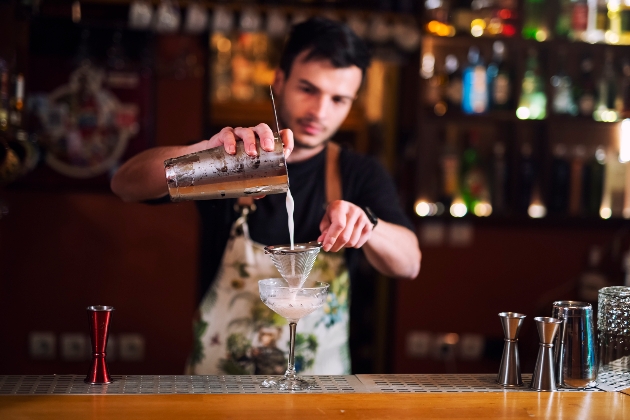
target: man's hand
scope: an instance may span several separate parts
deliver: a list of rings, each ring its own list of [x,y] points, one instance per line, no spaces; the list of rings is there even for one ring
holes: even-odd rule
[[[261,123],[254,127],[245,128],[243,127],[225,127],[218,133],[205,142],[204,148],[208,149],[223,145],[227,153],[232,155],[236,153],[236,143],[239,139],[243,141],[246,153],[250,156],[256,156],[257,152],[255,135],[257,134],[260,140],[260,144],[262,149],[270,152],[274,150],[274,139],[273,132],[267,124]],[[293,133],[290,129],[280,130],[280,136],[284,145],[285,159],[289,156],[294,147]]]
[[[327,208],[326,213],[320,224],[321,235],[319,236],[318,241],[323,243],[323,250],[328,251],[337,252],[343,247],[360,248],[367,242],[372,233],[373,226],[363,209],[349,202],[341,200],[337,200],[330,203]]]

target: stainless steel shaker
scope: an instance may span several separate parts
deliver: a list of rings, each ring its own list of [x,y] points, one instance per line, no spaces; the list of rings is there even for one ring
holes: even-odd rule
[[[282,140],[277,133],[274,138],[274,152],[268,152],[262,149],[258,137],[256,141],[258,156],[253,157],[246,154],[243,142],[236,142],[236,155],[230,155],[221,146],[166,160],[164,163],[168,190],[172,201],[224,199],[223,198],[251,197],[270,194],[286,193],[289,187],[288,175]]]
[[[557,301],[553,303],[552,317],[562,320],[556,341],[554,362],[556,369],[556,378],[558,386],[568,388],[585,388],[595,386],[597,375],[597,354],[592,305],[586,302],[568,301]]]

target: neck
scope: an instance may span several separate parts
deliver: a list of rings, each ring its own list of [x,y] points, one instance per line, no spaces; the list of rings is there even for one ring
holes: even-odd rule
[[[305,161],[310,159],[315,156],[322,151],[325,147],[326,143],[323,144],[314,148],[309,148],[295,147],[291,154],[286,161],[289,163],[297,163]]]

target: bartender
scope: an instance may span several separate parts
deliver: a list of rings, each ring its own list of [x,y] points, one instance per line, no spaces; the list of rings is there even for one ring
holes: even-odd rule
[[[330,283],[327,301],[323,309],[301,320],[296,335],[296,371],[308,374],[350,374],[349,327],[350,287],[362,287],[357,274],[359,252],[363,253],[371,265],[385,276],[413,280],[419,273],[421,256],[418,241],[400,205],[393,180],[376,160],[341,148],[331,141],[350,111],[370,62],[370,53],[365,43],[343,23],[317,17],[294,26],[285,46],[273,84],[281,126],[288,128],[281,132],[287,158],[290,187],[295,203],[295,242],[321,241],[324,246],[308,279]],[[286,366],[288,327],[286,321],[264,306],[259,298],[257,280],[279,276],[269,258],[264,255],[263,246],[290,243],[284,193],[264,197],[253,203],[231,199],[196,202],[201,222],[199,311],[194,323],[195,339],[187,370],[192,374],[282,374]],[[192,145],[153,148],[134,156],[117,171],[111,182],[111,189],[126,202],[169,202],[163,162],[167,159],[222,145],[229,154],[235,154],[237,141],[242,141],[249,156],[256,156],[256,135],[263,150],[273,151],[273,132],[266,124],[253,127],[226,127],[211,138]]]

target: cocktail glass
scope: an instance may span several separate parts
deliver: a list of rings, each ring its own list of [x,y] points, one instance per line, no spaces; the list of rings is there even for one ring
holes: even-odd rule
[[[309,390],[315,383],[297,376],[295,368],[295,339],[297,322],[303,317],[322,307],[326,299],[329,284],[315,281],[310,287],[302,287],[298,288],[290,287],[288,282],[280,278],[261,280],[259,282],[259,291],[262,302],[275,312],[289,321],[290,333],[288,367],[283,377],[265,379],[260,386],[282,390],[294,391]]]

